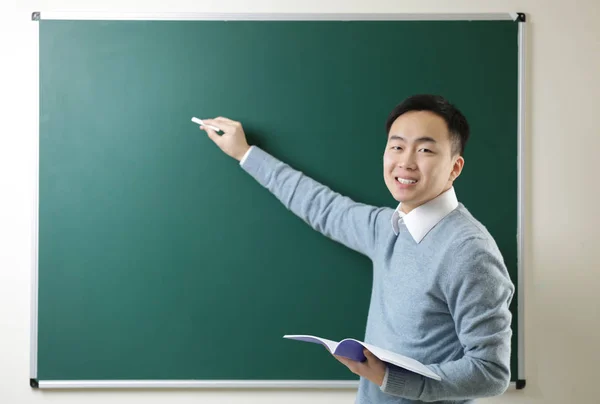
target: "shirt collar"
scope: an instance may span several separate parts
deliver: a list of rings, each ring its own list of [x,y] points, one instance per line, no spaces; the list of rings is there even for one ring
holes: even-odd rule
[[[425,236],[448,214],[458,207],[458,201],[453,187],[432,200],[412,210],[407,214],[401,211],[401,202],[392,215],[391,223],[394,232],[397,236],[399,233],[399,224],[402,220],[416,243],[420,243]]]

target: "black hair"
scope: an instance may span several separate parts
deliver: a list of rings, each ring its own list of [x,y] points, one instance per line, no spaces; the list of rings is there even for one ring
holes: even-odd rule
[[[469,125],[464,115],[453,105],[440,95],[419,94],[409,97],[396,106],[389,115],[386,122],[386,133],[389,135],[390,128],[396,119],[405,113],[412,111],[429,111],[443,118],[448,128],[452,145],[452,155],[459,153],[462,157],[465,147],[470,135],[470,130]]]

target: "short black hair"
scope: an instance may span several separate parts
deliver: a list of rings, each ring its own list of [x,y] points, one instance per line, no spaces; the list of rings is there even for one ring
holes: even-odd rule
[[[417,94],[406,99],[396,106],[389,115],[386,122],[386,133],[389,135],[390,128],[396,119],[405,113],[412,111],[429,111],[443,118],[448,128],[452,145],[452,155],[459,153],[462,157],[465,147],[470,135],[470,130],[469,125],[464,115],[453,105],[443,97],[438,95],[422,94]]]

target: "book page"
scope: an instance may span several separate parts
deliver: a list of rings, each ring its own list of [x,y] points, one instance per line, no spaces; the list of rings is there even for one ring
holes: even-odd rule
[[[307,342],[315,343],[319,343],[323,345],[332,353],[334,352],[338,344],[337,342],[327,339],[310,335],[284,335],[284,338],[292,339]]]

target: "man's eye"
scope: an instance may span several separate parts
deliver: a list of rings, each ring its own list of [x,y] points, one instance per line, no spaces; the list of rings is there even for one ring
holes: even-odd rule
[[[430,149],[426,149],[424,148],[420,150],[423,152],[428,153],[432,153],[432,152]]]
[[[401,150],[403,149],[399,146],[392,146],[391,148],[394,150]]]

